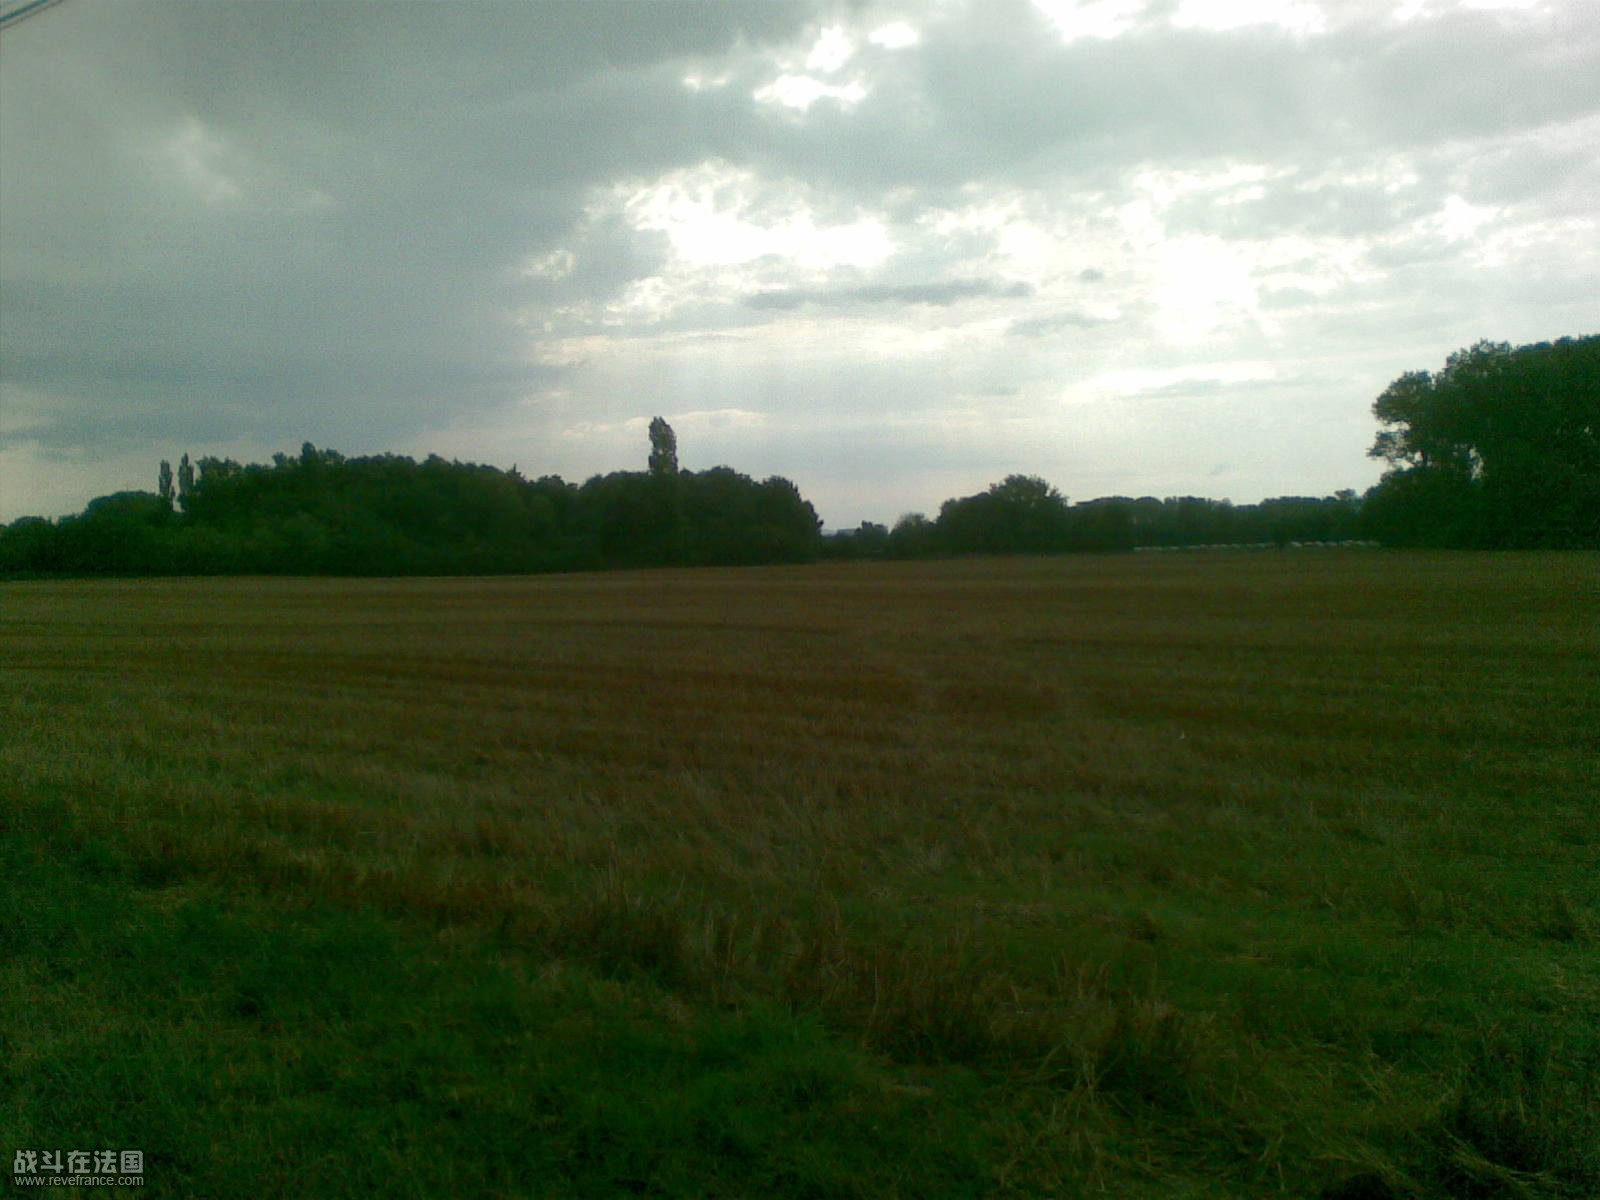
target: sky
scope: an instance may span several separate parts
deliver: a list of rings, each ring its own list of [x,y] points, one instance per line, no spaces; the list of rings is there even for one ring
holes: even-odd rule
[[[309,442],[347,454],[440,455],[579,482],[598,472],[645,469],[653,415],[674,425],[682,467],[790,477],[833,529],[925,511],[1015,473],[1043,476],[1068,497],[1323,495],[1376,482],[1371,404],[1390,381],[1484,338],[1521,344],[1600,331],[1600,20],[1591,0],[536,0],[508,3],[335,0],[62,0],[0,30],[0,522],[75,512],[101,493],[154,488],[159,461],[186,453],[259,461]]]

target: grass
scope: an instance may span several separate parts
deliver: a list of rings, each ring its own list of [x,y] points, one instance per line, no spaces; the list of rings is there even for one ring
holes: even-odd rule
[[[477,580],[41,582],[0,586],[0,1032],[0,1150],[143,1148],[152,1196],[848,1197],[1031,1196],[1583,1197],[1600,1192],[1600,630],[1597,556],[1306,553],[889,564]]]

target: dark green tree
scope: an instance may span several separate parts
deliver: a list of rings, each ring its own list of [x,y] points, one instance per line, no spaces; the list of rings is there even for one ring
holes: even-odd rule
[[[944,502],[937,522],[941,543],[953,553],[1036,553],[1066,549],[1070,521],[1067,502],[1054,487],[1039,477],[1014,474],[980,494]]]
[[[896,522],[889,533],[889,554],[898,559],[913,559],[936,556],[939,552],[938,530],[935,523],[919,512],[905,513]]]
[[[57,525],[61,568],[75,573],[96,574],[102,573],[135,574],[153,570],[163,571],[169,568],[169,541],[166,531],[175,518],[159,495],[140,491],[126,491],[97,498],[89,502],[82,514],[62,519]]]
[[[187,511],[190,497],[195,483],[195,471],[186,452],[181,459],[177,474],[177,497],[179,505]]]
[[[650,421],[649,432],[652,450],[648,462],[650,472],[655,475],[676,475],[679,469],[676,436],[670,425],[659,416]]]
[[[863,520],[854,534],[855,547],[859,556],[873,558],[887,557],[889,550],[889,530],[885,525]]]
[[[1130,549],[1137,544],[1134,529],[1135,501],[1126,497],[1109,497],[1079,503],[1070,510],[1070,545],[1074,550],[1119,550]]]
[[[1484,340],[1451,355],[1438,373],[1410,371],[1391,383],[1374,404],[1373,413],[1382,425],[1369,454],[1388,463],[1390,469],[1368,498],[1368,526],[1387,541],[1415,544],[1505,547],[1600,546],[1600,335],[1518,347]]]

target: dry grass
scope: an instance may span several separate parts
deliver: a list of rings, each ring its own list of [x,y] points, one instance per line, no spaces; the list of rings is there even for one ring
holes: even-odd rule
[[[1600,1171],[1581,1143],[1597,1129],[1556,1110],[1593,1087],[1600,988],[1596,724],[1600,597],[1595,556],[1304,554],[892,564],[481,580],[216,580],[11,584],[0,594],[0,776],[10,780],[35,864],[62,856],[162,922],[203,894],[260,913],[363,913],[542,980],[566,968],[660,1000],[648,1021],[670,1031],[717,1012],[786,1012],[867,1055],[890,1091],[983,1129],[974,1194],[1310,1194],[1329,1181],[1352,1195],[1577,1195]],[[692,1195],[708,1186],[658,1165],[655,1193]],[[1537,1068],[1488,1070],[1506,1044]],[[1537,1120],[1507,1133],[1507,1105]],[[261,1037],[316,1040],[316,1026]]]

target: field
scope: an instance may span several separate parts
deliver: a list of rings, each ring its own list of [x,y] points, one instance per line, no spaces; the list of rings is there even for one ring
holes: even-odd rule
[[[0,1171],[18,1150],[142,1149],[148,1196],[215,1197],[1326,1197],[1590,1197],[1600,1185],[1600,556],[1302,551],[651,572],[508,579],[72,581],[0,584]]]

